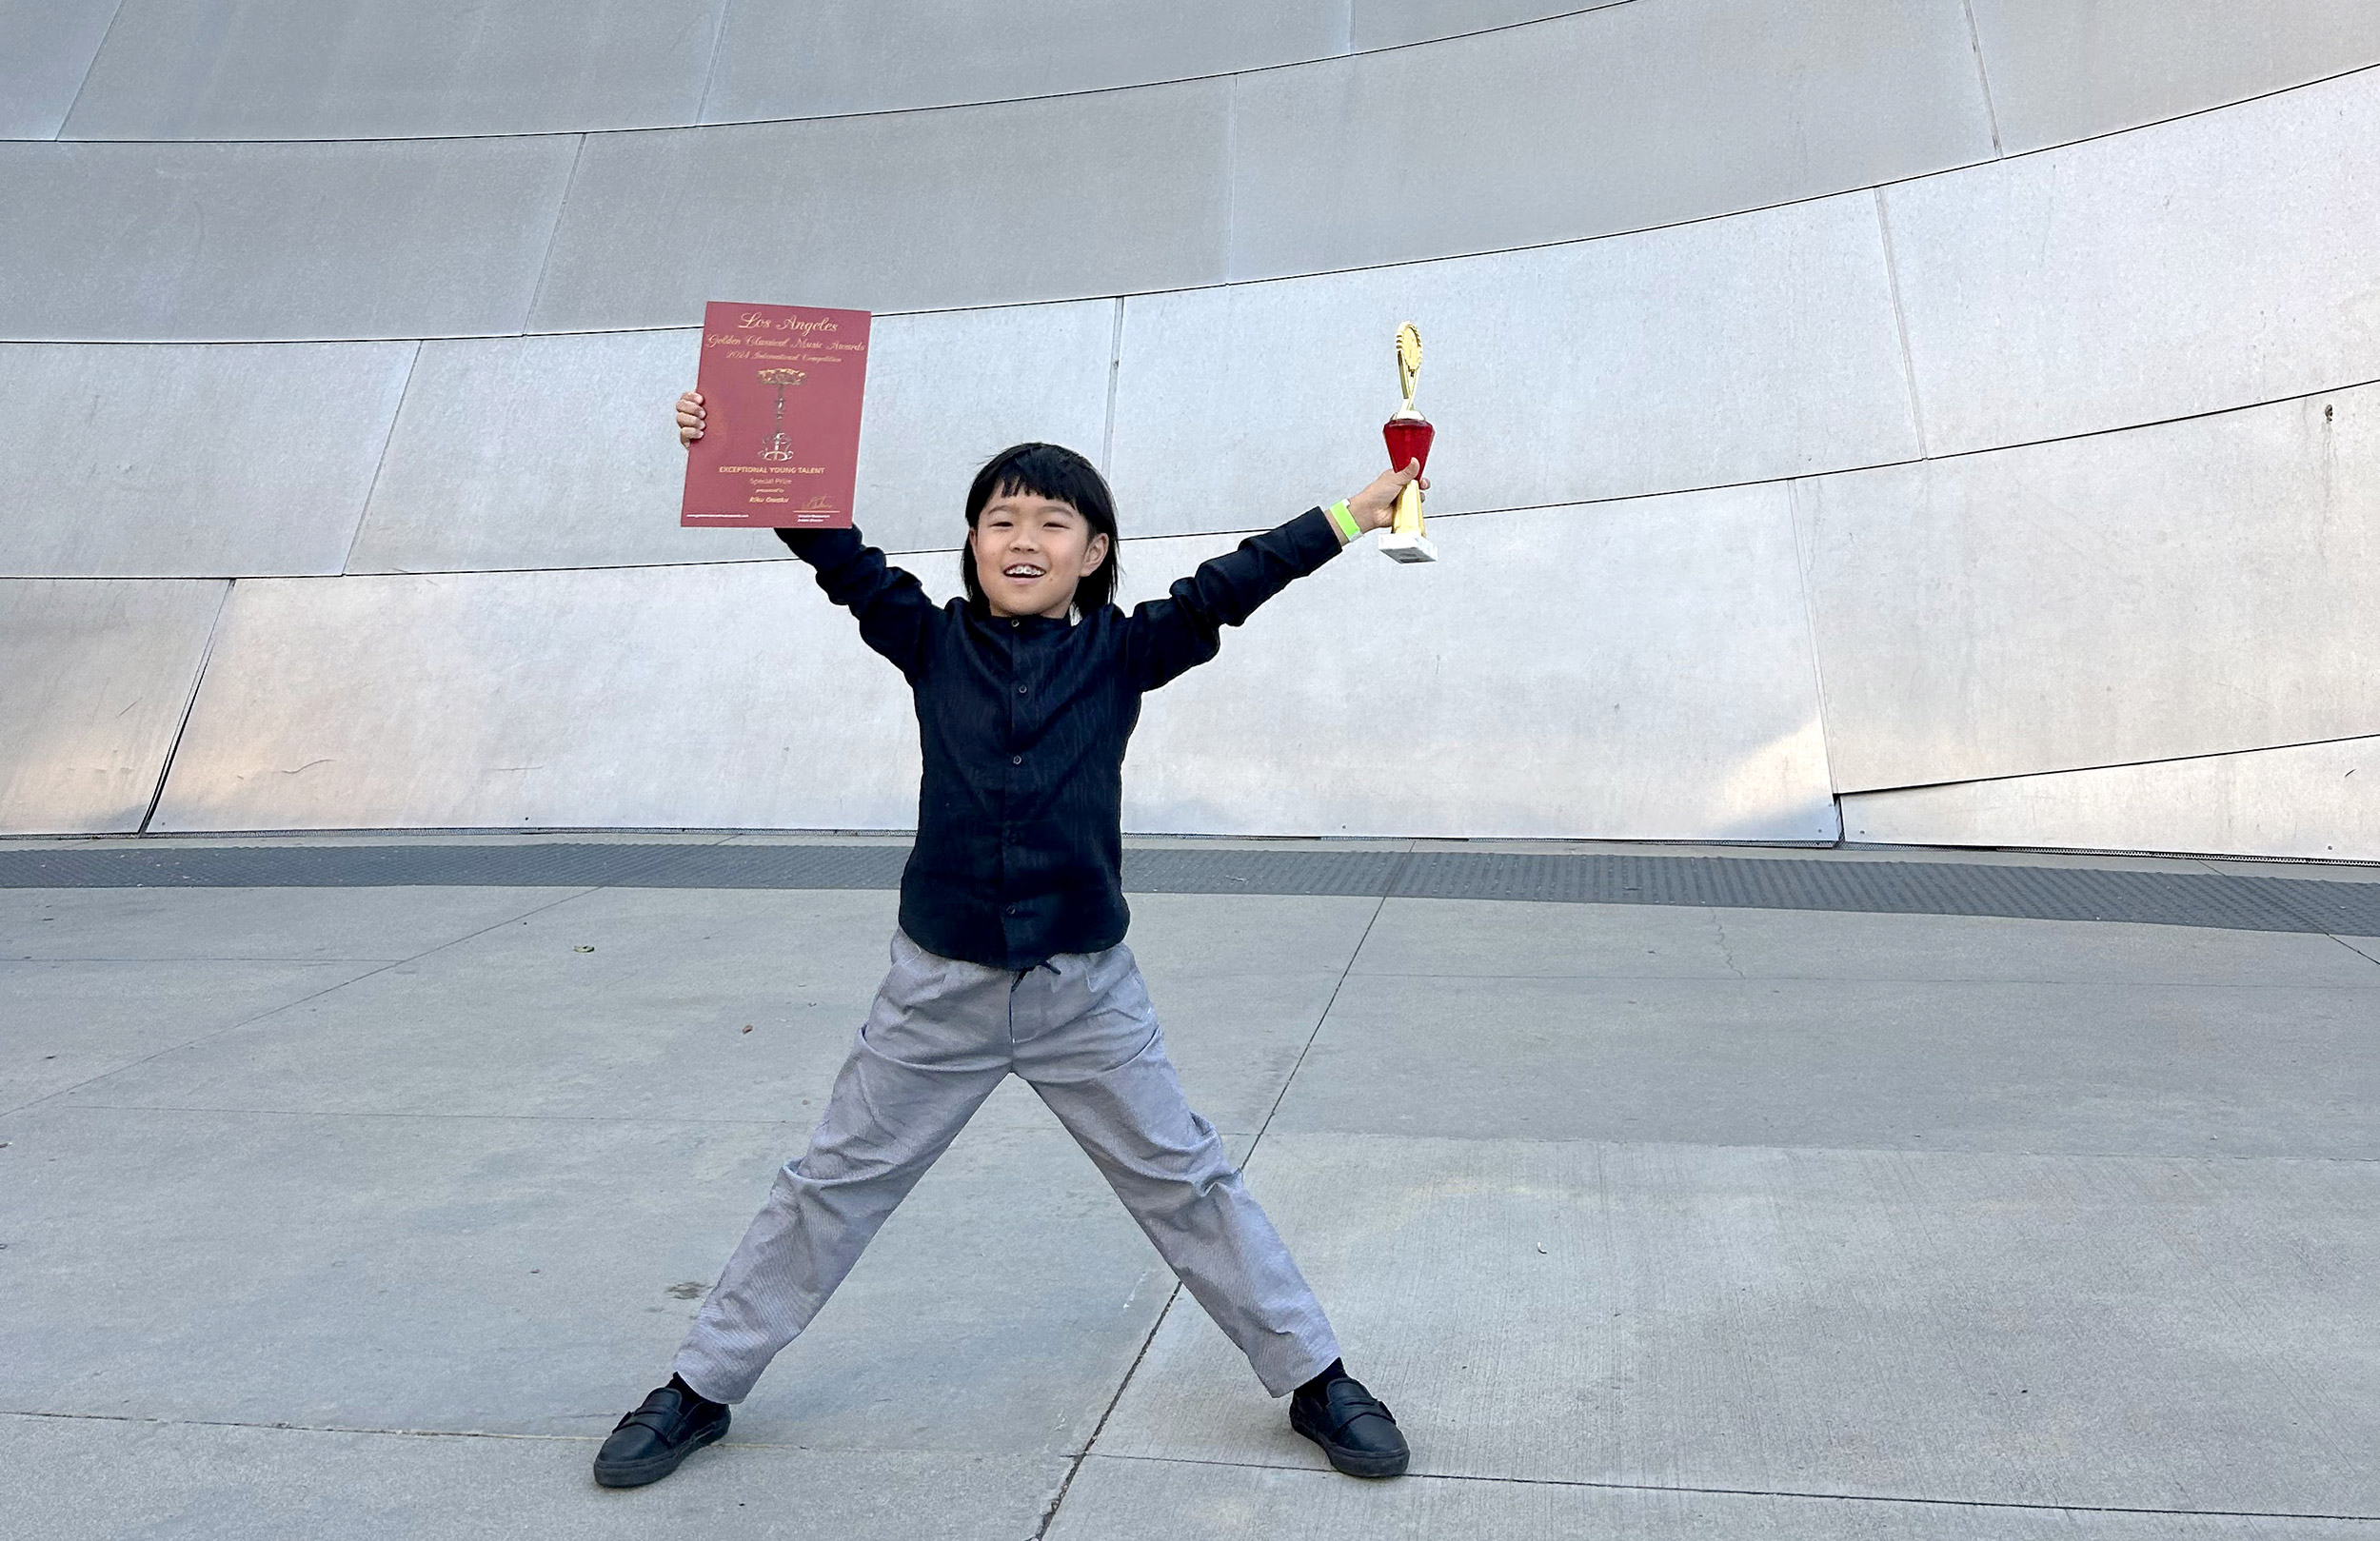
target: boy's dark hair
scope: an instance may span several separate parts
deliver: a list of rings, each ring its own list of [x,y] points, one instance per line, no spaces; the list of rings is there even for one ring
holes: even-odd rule
[[[1095,465],[1076,452],[1055,445],[1029,442],[1013,446],[992,457],[976,475],[966,498],[965,518],[972,532],[983,508],[996,497],[1026,494],[1067,504],[1081,515],[1095,534],[1104,534],[1110,543],[1107,556],[1099,567],[1080,581],[1076,593],[1075,607],[1086,615],[1109,603],[1119,570],[1118,529],[1111,490]],[[982,607],[987,602],[977,573],[972,546],[961,550],[962,580],[969,603]]]

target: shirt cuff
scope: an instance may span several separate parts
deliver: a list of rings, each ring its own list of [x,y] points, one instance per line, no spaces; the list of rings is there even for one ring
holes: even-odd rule
[[[1282,525],[1279,532],[1289,539],[1290,549],[1301,572],[1310,574],[1337,555],[1345,543],[1328,513],[1317,505]]]

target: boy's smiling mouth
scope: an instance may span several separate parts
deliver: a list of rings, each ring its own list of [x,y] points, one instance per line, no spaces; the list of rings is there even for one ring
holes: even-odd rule
[[[1009,578],[1025,581],[1037,580],[1046,575],[1046,569],[1035,564],[1025,563],[1013,563],[1003,568],[1003,575]]]

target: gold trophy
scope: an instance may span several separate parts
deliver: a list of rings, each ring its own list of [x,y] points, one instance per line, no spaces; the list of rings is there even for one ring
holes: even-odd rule
[[[1414,400],[1422,349],[1418,328],[1406,322],[1397,332],[1396,351],[1402,404],[1382,429],[1393,469],[1418,462],[1424,469],[1434,438],[1434,426],[1415,408]],[[1422,493],[1418,482],[1406,485],[1399,493],[1390,527],[1380,534],[1379,550],[1400,563],[1426,563],[1438,560],[1434,543],[1424,534]]]

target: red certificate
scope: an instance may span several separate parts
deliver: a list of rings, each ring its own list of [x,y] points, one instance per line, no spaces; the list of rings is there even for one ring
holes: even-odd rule
[[[696,387],[704,399],[706,431],[689,448],[682,518],[684,526],[850,527],[871,315],[867,311],[713,303],[707,305]]]

